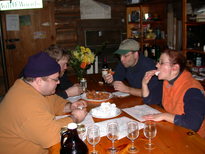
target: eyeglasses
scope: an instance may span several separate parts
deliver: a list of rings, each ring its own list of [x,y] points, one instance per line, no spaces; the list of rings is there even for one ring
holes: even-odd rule
[[[54,81],[54,82],[58,82],[59,80],[59,78],[55,78],[55,79],[48,77],[46,78],[48,78]]]
[[[168,63],[166,64],[173,64],[170,62],[163,62],[159,60],[156,62],[161,65]]]

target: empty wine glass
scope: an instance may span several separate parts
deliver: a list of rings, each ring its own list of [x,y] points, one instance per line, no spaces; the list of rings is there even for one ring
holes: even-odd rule
[[[117,122],[111,122],[107,124],[107,135],[108,139],[112,141],[112,147],[108,150],[112,153],[114,153],[118,150],[114,147],[114,141],[118,139],[118,126]]]
[[[87,132],[87,140],[92,146],[93,144],[93,152],[92,150],[91,154],[96,154],[99,152],[95,150],[95,145],[99,143],[101,137],[100,136],[100,130],[99,126],[95,125],[91,125],[93,126],[88,127]]]
[[[84,141],[86,137],[86,128],[84,124],[78,124],[77,130],[79,137],[82,141]]]
[[[127,137],[132,141],[132,145],[131,146],[128,150],[129,153],[137,153],[139,151],[134,145],[134,141],[139,135],[139,130],[138,123],[133,121],[131,121],[127,123]]]
[[[143,131],[144,132],[144,136],[149,139],[149,142],[145,144],[145,148],[149,150],[151,150],[155,148],[154,144],[151,142],[151,138],[152,139],[156,136],[157,132],[156,123],[153,121],[147,121],[143,124],[145,124]]]

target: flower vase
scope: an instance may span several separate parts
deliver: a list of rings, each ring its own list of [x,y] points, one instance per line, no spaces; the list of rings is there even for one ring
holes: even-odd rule
[[[84,69],[79,69],[81,68],[75,70],[77,77],[77,78],[80,83],[80,80],[84,77],[85,73],[86,70]]]

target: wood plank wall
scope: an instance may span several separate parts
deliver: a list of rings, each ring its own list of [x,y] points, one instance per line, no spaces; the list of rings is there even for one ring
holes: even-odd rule
[[[114,0],[110,1],[96,0],[111,6],[111,14],[112,18],[108,20],[101,19],[83,20],[80,19],[80,0],[56,0],[55,3],[55,8],[54,13],[56,32],[56,43],[60,46],[65,47],[71,49],[75,47],[75,46],[79,44],[84,45],[85,43],[84,29],[94,29],[98,30],[100,29],[105,30],[103,29],[108,29],[112,30],[113,29],[117,29],[121,31],[124,33],[126,32],[125,21],[125,8],[126,6],[124,0]]]
[[[77,29],[80,19],[80,1],[78,0],[57,0],[55,1],[54,16],[55,20],[56,36],[56,43],[60,46],[68,48],[72,48],[78,44]]]

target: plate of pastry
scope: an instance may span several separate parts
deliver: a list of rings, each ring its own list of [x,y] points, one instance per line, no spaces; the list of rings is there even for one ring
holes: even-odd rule
[[[83,94],[82,94],[81,98],[87,101],[97,102],[101,102],[106,101],[112,98],[113,97],[112,93],[103,91],[89,91],[87,92]]]

